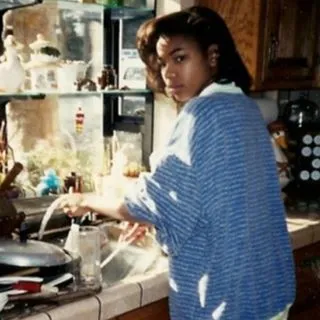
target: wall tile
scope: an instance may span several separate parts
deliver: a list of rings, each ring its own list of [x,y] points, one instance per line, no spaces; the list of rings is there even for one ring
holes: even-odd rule
[[[313,230],[311,226],[305,225],[298,225],[290,223],[287,224],[288,228],[289,233],[290,231],[290,236],[293,250],[301,248],[310,244],[313,242]]]
[[[168,274],[167,272],[163,272],[156,275],[152,273],[149,277],[145,277],[140,283],[140,284],[142,288],[142,293],[141,306],[147,305],[148,304],[159,300],[163,298],[168,297],[169,291],[168,278]]]
[[[100,310],[100,305],[99,300],[95,297],[91,297],[86,299],[76,301],[59,307],[48,312],[50,316],[51,320],[99,320]]]
[[[104,320],[109,319],[140,307],[141,293],[141,289],[139,285],[135,283],[122,283],[116,285],[112,287],[107,288],[101,292],[96,296],[99,300],[101,304],[101,315],[100,320]]]
[[[313,233],[313,243],[319,242],[320,240],[320,224],[318,224],[313,226],[312,225]]]
[[[45,313],[40,313],[35,315],[25,318],[27,319],[24,320],[50,320],[50,317]]]

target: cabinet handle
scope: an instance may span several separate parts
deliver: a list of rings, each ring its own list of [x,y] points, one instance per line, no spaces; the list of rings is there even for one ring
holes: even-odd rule
[[[271,34],[271,38],[268,53],[268,60],[269,64],[271,64],[276,60],[277,56],[278,46],[279,42],[277,36],[273,34]]]

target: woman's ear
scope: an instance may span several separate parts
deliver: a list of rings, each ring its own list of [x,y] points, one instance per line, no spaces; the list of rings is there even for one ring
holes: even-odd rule
[[[213,68],[217,67],[218,63],[219,55],[220,57],[218,45],[217,44],[213,44],[211,45],[210,45],[207,52],[208,54],[208,59],[209,65]]]

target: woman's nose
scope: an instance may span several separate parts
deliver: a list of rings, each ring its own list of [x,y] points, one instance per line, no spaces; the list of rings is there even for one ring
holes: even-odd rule
[[[162,74],[165,79],[171,79],[175,77],[176,77],[176,71],[174,67],[172,65],[168,64],[163,68],[162,73]]]

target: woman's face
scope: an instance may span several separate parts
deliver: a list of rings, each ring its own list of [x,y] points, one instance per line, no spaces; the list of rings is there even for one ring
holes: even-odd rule
[[[203,88],[204,88],[213,81],[213,76],[216,70],[216,67],[212,67],[212,63],[210,63],[210,54],[203,54],[195,40],[181,36],[173,36],[171,37],[160,37],[157,43],[156,48],[159,61],[161,68],[161,74],[166,87],[166,91],[172,98],[178,102],[185,102],[199,94]]]

